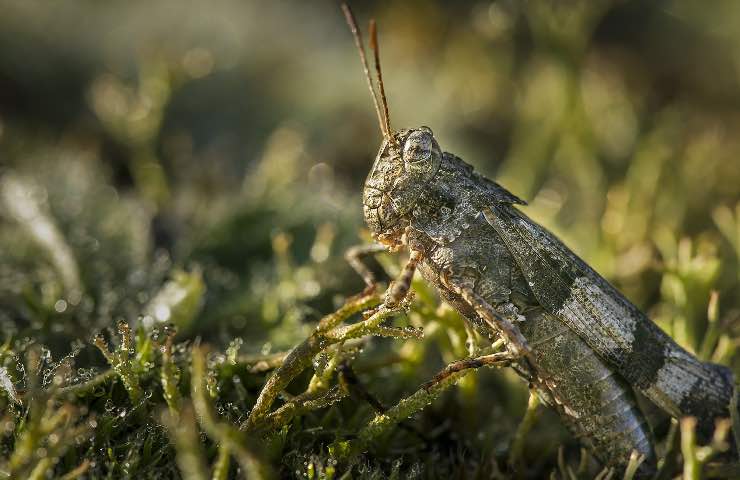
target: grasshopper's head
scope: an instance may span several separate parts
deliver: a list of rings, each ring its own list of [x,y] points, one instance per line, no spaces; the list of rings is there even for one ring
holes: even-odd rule
[[[377,36],[374,20],[370,20],[370,44],[374,54],[374,61],[380,96],[376,92],[367,62],[360,32],[355,19],[348,5],[343,4],[342,8],[353,35],[373,100],[384,140],[365,184],[363,196],[363,210],[366,223],[376,238],[385,244],[396,244],[405,230],[404,218],[414,205],[422,193],[425,186],[435,175],[441,163],[442,155],[440,148],[430,128],[422,126],[416,129],[393,131],[390,126],[389,113],[380,66]]]
[[[442,157],[442,152],[430,128],[423,126],[418,128],[393,132],[383,142],[365,184],[363,195],[363,210],[366,223],[374,235],[381,241],[387,240],[392,241],[399,238],[405,227],[404,218],[412,208],[429,182],[438,171]]]

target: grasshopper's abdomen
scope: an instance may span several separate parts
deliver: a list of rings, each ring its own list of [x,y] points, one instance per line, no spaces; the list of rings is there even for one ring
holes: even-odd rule
[[[534,296],[512,256],[494,230],[482,219],[474,218],[446,241],[435,241],[422,235],[415,239],[426,254],[420,268],[422,274],[431,282],[436,284],[442,296],[467,318],[485,330],[485,323],[455,290],[462,288],[472,289],[478,296],[505,315],[511,314],[510,318],[526,339],[535,357],[534,365],[520,365],[519,372],[533,384],[543,398],[556,409],[571,432],[582,442],[587,445],[596,457],[607,465],[623,468],[628,464],[632,450],[646,457],[638,474],[647,474],[655,470],[655,459],[648,425],[636,402],[636,398],[632,388],[591,349],[587,343],[555,317],[544,310]]]
[[[526,320],[519,323],[520,329],[527,340],[537,360],[536,372],[532,372],[540,377],[540,382],[546,386],[543,397],[555,407],[572,433],[590,448],[600,460],[609,465],[626,465],[633,450],[646,457],[639,473],[648,474],[655,470],[655,459],[648,425],[637,405],[635,395],[631,387],[601,360],[582,339],[552,316],[540,309],[533,309],[525,314]]]

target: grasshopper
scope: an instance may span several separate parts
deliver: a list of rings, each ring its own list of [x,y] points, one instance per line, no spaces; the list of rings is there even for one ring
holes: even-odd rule
[[[380,65],[375,22],[370,21],[370,45],[374,55],[377,90],[370,73],[361,34],[349,6],[342,6],[353,35],[384,138],[363,189],[363,217],[378,244],[348,251],[348,259],[370,287],[376,283],[371,272],[362,262],[362,256],[388,250],[407,249],[411,255],[399,279],[390,285],[385,303],[397,303],[407,294],[415,269],[436,288],[441,296],[480,331],[495,331],[506,343],[514,368],[549,406],[556,409],[567,428],[607,466],[624,469],[633,451],[644,457],[637,476],[650,476],[656,469],[656,457],[650,428],[637,402],[637,392],[673,417],[696,416],[699,432],[710,435],[718,418],[729,418],[735,378],[727,367],[700,361],[676,343],[617,290],[557,238],[519,210],[526,203],[500,185],[478,173],[460,157],[442,150],[430,127],[392,130]]]

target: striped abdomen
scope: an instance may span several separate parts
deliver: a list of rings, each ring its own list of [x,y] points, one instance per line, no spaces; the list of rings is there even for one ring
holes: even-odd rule
[[[436,285],[442,297],[485,333],[489,328],[469,304],[440,278],[445,277],[447,284],[470,288],[490,305],[510,311],[515,304],[526,318],[515,323],[526,339],[535,356],[533,371],[524,371],[524,376],[540,378],[542,382],[534,382],[545,399],[552,399],[555,407],[570,431],[604,463],[619,468],[625,468],[633,450],[647,456],[640,473],[654,471],[655,461],[648,426],[636,403],[634,392],[624,379],[599,358],[590,346],[556,317],[545,312],[536,299],[512,256],[493,228],[483,218],[475,218],[451,240],[441,243],[429,241],[428,237],[419,236],[416,240],[424,245],[425,256],[418,268],[425,278]]]
[[[631,452],[635,450],[646,457],[640,473],[647,474],[655,470],[655,459],[648,425],[637,405],[633,390],[599,358],[587,344],[554,317],[538,308],[525,313],[526,321],[517,323],[537,358],[536,372],[548,390],[544,396],[550,396],[566,425],[578,439],[587,445],[597,458],[609,465],[623,466],[628,463]]]

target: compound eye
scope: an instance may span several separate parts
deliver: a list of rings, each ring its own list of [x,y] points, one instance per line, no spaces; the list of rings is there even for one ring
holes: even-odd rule
[[[405,143],[403,151],[403,157],[406,162],[416,163],[428,160],[432,156],[433,142],[433,137],[428,131],[418,130],[412,133],[408,138]]]

